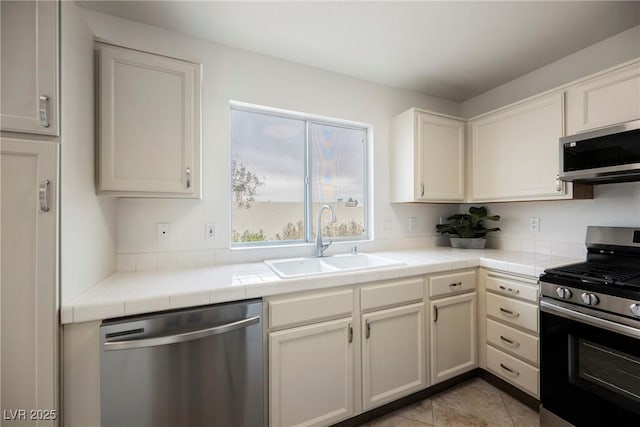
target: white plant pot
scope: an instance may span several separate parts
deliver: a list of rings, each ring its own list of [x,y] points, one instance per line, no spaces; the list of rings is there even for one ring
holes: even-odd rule
[[[484,249],[486,244],[486,238],[468,238],[450,237],[450,244],[452,248],[473,249]]]

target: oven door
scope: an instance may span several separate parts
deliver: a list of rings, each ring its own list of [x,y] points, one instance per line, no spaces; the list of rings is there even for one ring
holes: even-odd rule
[[[543,297],[540,302],[540,348],[541,404],[547,410],[576,426],[602,426],[625,425],[640,416],[640,322],[557,301]]]

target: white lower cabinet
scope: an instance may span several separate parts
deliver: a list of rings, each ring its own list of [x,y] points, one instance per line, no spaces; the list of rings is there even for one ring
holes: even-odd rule
[[[270,385],[270,426],[315,426],[328,425],[354,415],[354,350],[352,317],[268,333]]]
[[[435,384],[473,369],[477,366],[476,331],[476,292],[449,297],[430,302],[430,312],[431,316],[430,329],[430,347],[431,383]]]
[[[362,355],[363,409],[366,410],[397,399],[426,387],[424,331],[424,303],[413,304],[374,312],[362,315]]]
[[[538,285],[536,279],[489,271],[481,269],[481,290],[485,298],[481,299],[482,311],[486,318],[479,319],[482,325],[481,335],[481,348],[486,360],[486,368],[495,375],[537,398],[539,394],[539,347],[538,328],[539,320],[537,303],[538,295]]]

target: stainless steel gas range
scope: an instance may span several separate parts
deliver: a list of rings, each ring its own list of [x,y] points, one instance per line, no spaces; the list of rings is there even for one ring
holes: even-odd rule
[[[616,227],[588,227],[586,240],[587,252],[586,262],[546,270],[540,278],[541,293],[540,304],[540,326],[541,426],[617,426],[637,424],[640,417],[640,229]]]

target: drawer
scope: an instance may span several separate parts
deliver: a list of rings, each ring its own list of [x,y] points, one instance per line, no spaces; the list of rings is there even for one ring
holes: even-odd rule
[[[536,282],[528,282],[499,276],[491,274],[489,274],[487,278],[486,287],[487,289],[503,295],[523,299],[535,303],[538,301],[538,297],[539,287]]]
[[[527,329],[535,333],[538,333],[538,306],[533,304],[489,293],[486,294],[487,307],[487,315],[491,316],[504,322],[523,328]]]
[[[389,282],[369,286],[361,288],[361,308],[363,312],[384,307],[388,307],[415,302],[422,301],[424,296],[424,282],[422,278],[415,278],[413,279]]]
[[[471,290],[475,290],[476,284],[476,272],[476,270],[435,276],[429,277],[429,296],[434,297],[447,296]]]
[[[351,316],[353,311],[353,289],[299,295],[292,297],[269,299],[268,306],[269,328],[281,328],[287,326],[320,321],[334,318]]]
[[[529,334],[489,319],[487,319],[487,324],[486,337],[488,342],[500,349],[518,356],[532,363],[537,366],[538,364],[539,341],[538,337]]]
[[[516,358],[496,349],[490,345],[487,345],[487,367],[490,371],[506,381],[520,388],[537,398],[539,397],[539,369],[536,368]]]

